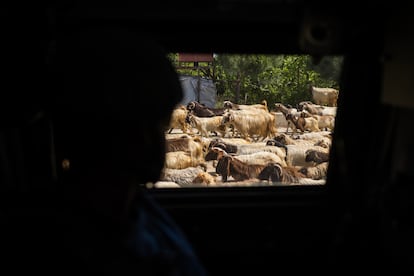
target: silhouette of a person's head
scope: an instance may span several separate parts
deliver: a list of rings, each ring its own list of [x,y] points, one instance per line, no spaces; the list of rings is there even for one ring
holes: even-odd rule
[[[55,99],[52,112],[54,120],[57,162],[59,169],[63,161],[63,177],[70,178],[71,182],[64,187],[72,197],[92,208],[103,206],[111,213],[120,208],[125,208],[124,203],[130,197],[135,185],[157,181],[163,166],[165,157],[165,133],[173,108],[182,99],[182,92],[178,77],[165,52],[154,43],[129,30],[118,28],[109,29],[89,28],[79,32],[67,34],[57,39],[58,48],[56,62],[57,82],[64,85],[56,87]]]

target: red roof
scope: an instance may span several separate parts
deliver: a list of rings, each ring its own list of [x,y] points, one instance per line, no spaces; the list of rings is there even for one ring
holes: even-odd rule
[[[212,62],[213,60],[213,54],[211,53],[179,53],[178,56],[178,61],[181,62]]]

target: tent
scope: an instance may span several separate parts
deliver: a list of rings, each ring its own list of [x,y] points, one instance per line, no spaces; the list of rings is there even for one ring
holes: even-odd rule
[[[197,101],[204,105],[208,107],[214,108],[216,103],[217,91],[214,82],[210,79],[203,78],[195,76],[190,76],[182,75],[178,78],[180,78],[181,85],[183,89],[183,98],[180,104],[186,105],[192,101]]]

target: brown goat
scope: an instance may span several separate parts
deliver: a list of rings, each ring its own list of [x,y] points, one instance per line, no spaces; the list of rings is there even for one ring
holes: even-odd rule
[[[314,162],[317,164],[318,164],[329,161],[329,152],[325,152],[311,149],[307,151],[306,152],[305,161],[308,162]]]
[[[282,167],[280,164],[276,163],[270,163],[258,174],[258,179],[262,180],[266,180],[272,182],[278,182],[286,184],[297,183],[299,183],[302,178],[306,177],[303,173],[299,172],[296,168],[290,166]]]
[[[304,112],[301,112],[299,115],[295,114],[295,115],[291,114],[287,114],[286,116],[286,120],[291,122],[296,128],[296,130],[294,130],[295,134],[297,129],[300,129],[303,134],[306,130],[311,131],[320,131],[319,127],[318,126],[318,119],[314,118],[315,117],[310,116]]]
[[[233,177],[235,181],[241,181],[253,178],[257,178],[260,172],[264,169],[265,165],[253,165],[247,164],[241,161],[236,158],[229,156],[223,156],[218,162],[216,168],[216,172],[222,176],[222,181],[227,183],[229,175]]]

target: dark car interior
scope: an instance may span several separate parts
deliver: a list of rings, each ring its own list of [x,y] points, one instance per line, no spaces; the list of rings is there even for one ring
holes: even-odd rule
[[[364,6],[348,1],[219,0],[198,2],[174,1],[164,4],[153,1],[144,6],[138,1],[129,1],[121,8],[88,6],[79,2],[45,5],[35,13],[11,10],[5,18],[13,27],[8,29],[4,36],[7,52],[3,52],[5,71],[0,115],[0,172],[2,241],[22,220],[32,222],[33,229],[20,229],[18,234],[53,235],[52,231],[45,233],[37,225],[48,222],[52,204],[59,199],[49,197],[55,189],[56,172],[53,145],[53,127],[42,111],[42,106],[52,103],[48,93],[58,93],[59,85],[49,65],[55,48],[54,41],[59,33],[92,25],[109,26],[122,25],[152,38],[169,52],[206,53],[310,54],[316,64],[324,55],[344,55],[340,85],[340,95],[326,185],[270,187],[225,187],[214,189],[200,187],[188,189],[151,189],[150,192],[177,222],[189,239],[210,275],[272,275],[280,273],[314,272],[329,273],[413,273],[414,219],[412,153],[414,139],[412,125],[414,101],[411,92],[413,88],[414,57],[411,50],[413,21],[407,14],[407,8],[394,2]],[[15,248],[8,253],[18,259],[21,254],[35,254],[36,248]]]

